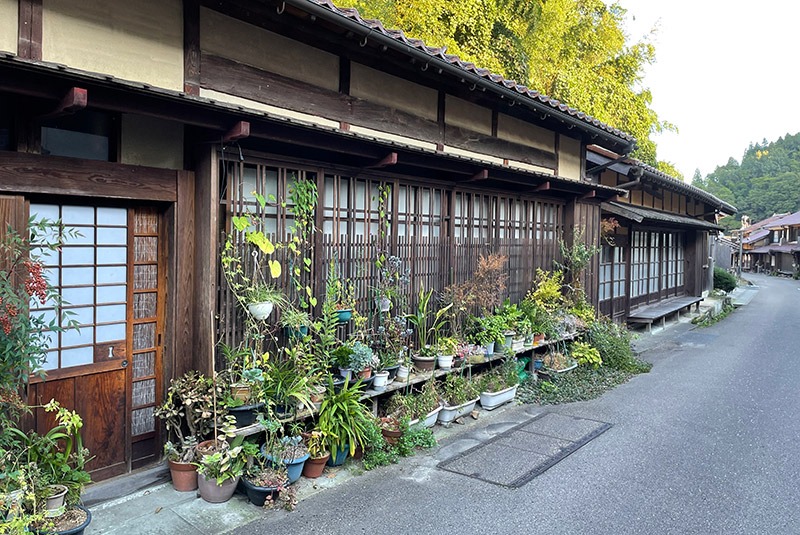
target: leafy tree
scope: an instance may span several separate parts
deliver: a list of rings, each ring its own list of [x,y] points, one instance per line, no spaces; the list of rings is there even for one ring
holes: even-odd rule
[[[649,138],[653,134],[676,128],[671,124],[660,120],[651,107],[652,97],[648,89],[641,87],[644,68],[655,60],[654,46],[645,40],[630,44],[623,29],[625,10],[616,4],[608,6],[601,0],[464,0],[457,2],[442,0],[419,0],[412,3],[399,0],[351,0],[350,4],[366,16],[380,19],[388,27],[402,28],[408,35],[424,40],[430,46],[446,46],[448,52],[531,87],[635,136],[639,144],[634,156],[651,165],[657,165],[655,143]]]
[[[754,223],[771,216],[776,213],[790,213],[800,210],[800,134],[785,136],[773,142],[763,141],[759,143],[751,144],[744,153],[741,164],[731,157],[725,165],[718,167],[706,177],[699,177],[699,171],[695,173],[694,185],[737,207],[741,214],[748,215]],[[738,228],[738,221],[726,218],[721,224],[727,228]]]

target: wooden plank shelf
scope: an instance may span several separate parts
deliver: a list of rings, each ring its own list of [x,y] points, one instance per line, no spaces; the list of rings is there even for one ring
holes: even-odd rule
[[[503,359],[506,355],[502,352],[496,352],[480,361],[451,368],[450,370],[438,369],[426,372],[410,373],[408,379],[403,381],[396,380],[389,384],[382,392],[371,389],[366,389],[360,399],[364,401],[371,401],[373,414],[377,414],[377,408],[379,399],[396,391],[425,382],[433,378],[439,378],[463,370],[471,370]],[[532,346],[522,348],[514,352],[515,358],[528,353],[532,354],[535,350],[546,348],[552,345],[573,340],[581,334],[576,332],[554,340],[546,340]],[[305,409],[290,417],[281,419],[282,424],[298,420],[305,420],[319,411],[320,403],[316,403],[312,410]],[[256,423],[249,426],[239,428],[234,431],[236,435],[250,436],[264,431],[263,427]],[[528,366],[530,372],[533,366],[532,359]]]

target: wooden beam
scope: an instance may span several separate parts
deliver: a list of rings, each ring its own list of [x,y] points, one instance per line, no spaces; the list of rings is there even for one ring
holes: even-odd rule
[[[199,0],[183,0],[183,11],[184,15],[183,30],[184,64],[184,92],[191,95],[199,96],[200,80],[200,58],[201,54],[200,43],[200,5]]]
[[[67,92],[53,111],[47,114],[40,116],[39,119],[58,117],[75,113],[75,112],[86,108],[88,101],[88,91],[82,88],[72,87]]]
[[[365,166],[365,168],[372,169],[384,168],[385,167],[397,164],[398,156],[396,152],[391,152],[381,159],[372,164]]]
[[[468,182],[483,181],[488,179],[488,173],[489,175],[488,169],[482,169],[476,173],[471,177],[464,182]]]
[[[579,200],[583,200],[589,198],[593,198],[596,196],[596,192],[594,189],[583,194],[579,199]]]
[[[546,181],[536,187],[533,191],[536,192],[550,190],[551,186],[551,185],[550,181]]]
[[[223,143],[237,140],[247,138],[250,136],[250,123],[247,121],[239,121],[223,136],[222,141]]]
[[[42,61],[42,0],[19,0],[18,13],[18,57],[38,61]]]

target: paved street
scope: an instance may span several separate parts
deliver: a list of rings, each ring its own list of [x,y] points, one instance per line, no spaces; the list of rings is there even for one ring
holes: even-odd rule
[[[610,428],[548,470],[518,488],[508,488],[438,468],[439,463],[457,455],[468,436],[429,455],[418,456],[396,466],[375,470],[303,501],[294,513],[277,513],[237,531],[251,533],[350,533],[469,534],[518,533],[765,534],[800,533],[800,463],[797,459],[800,430],[800,282],[752,275],[760,289],[750,303],[716,325],[671,336],[663,332],[664,343],[644,355],[656,365],[651,371],[593,401],[552,407],[521,406],[504,414],[500,423],[475,422],[473,436],[500,431],[546,411],[611,424]],[[486,459],[488,471],[505,458]],[[511,447],[507,449],[511,462],[518,462]]]

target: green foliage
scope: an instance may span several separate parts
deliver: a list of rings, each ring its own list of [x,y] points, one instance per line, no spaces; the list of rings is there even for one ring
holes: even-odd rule
[[[351,0],[342,5],[357,7],[363,15],[381,20],[387,27],[403,29],[409,36],[422,39],[430,46],[445,46],[449,53],[515,80],[632,134],[638,141],[638,148],[634,155],[647,163],[656,164],[655,145],[650,136],[674,128],[671,124],[661,121],[651,106],[652,97],[649,90],[641,87],[645,68],[655,60],[655,47],[646,39],[631,43],[625,34],[624,19],[626,11],[617,4],[608,5],[600,0],[536,0],[528,2],[517,0],[466,0],[459,2],[440,0],[423,0],[411,3],[398,0]]]
[[[447,322],[446,317],[448,310],[452,307],[452,303],[433,312],[431,300],[433,295],[433,290],[426,291],[420,287],[417,309],[413,314],[409,314],[406,318],[409,324],[413,327],[417,334],[418,342],[418,349],[423,349],[427,346],[437,344],[439,334]]]
[[[601,366],[603,362],[598,349],[593,347],[589,344],[584,342],[573,342],[571,349],[571,356],[582,366],[590,366],[594,368]]]
[[[547,272],[537,267],[533,289],[529,291],[524,300],[535,304],[547,312],[552,312],[561,307],[564,302],[563,296],[561,291],[563,284],[563,272],[559,270],[551,272]]]
[[[617,369],[606,366],[596,368],[590,367],[579,367],[569,373],[557,374],[553,375],[550,381],[536,381],[532,379],[524,382],[519,387],[517,397],[522,403],[555,404],[589,400],[598,397],[607,391],[629,380],[636,373]]]
[[[412,455],[419,449],[429,449],[435,447],[437,442],[431,429],[419,426],[415,426],[404,431],[397,443],[396,449],[400,456],[405,457]]]
[[[362,464],[365,470],[371,470],[379,466],[383,466],[396,463],[399,457],[398,453],[395,448],[388,444],[382,433],[379,422],[374,418],[371,417],[366,427],[365,438],[365,446]]]
[[[740,214],[748,215],[754,223],[778,213],[792,213],[800,210],[800,198],[797,194],[797,185],[800,180],[800,133],[792,135],[788,135],[772,142],[764,140],[760,143],[751,144],[744,153],[740,163],[732,157],[705,177],[700,176],[699,171],[695,173],[694,185],[736,206]],[[727,229],[740,228],[739,218],[723,218],[719,223]]]
[[[479,395],[478,386],[466,376],[458,374],[450,374],[445,379],[442,385],[442,398],[447,406],[457,406],[477,398]]]
[[[352,386],[346,383],[337,390],[329,378],[328,390],[320,407],[317,428],[327,437],[332,456],[336,457],[345,447],[349,447],[350,456],[354,454],[358,446],[365,447],[369,423],[372,417],[369,411],[360,401],[362,392],[358,387],[360,382]]]
[[[59,222],[32,218],[27,222],[26,234],[21,235],[9,225],[0,241],[0,256],[3,262],[0,271],[0,400],[14,397],[21,387],[27,383],[30,375],[35,374],[44,377],[43,365],[46,361],[53,334],[78,326],[67,312],[63,312],[60,294],[47,280],[44,266],[49,256],[59,249],[68,238],[80,236],[77,232],[66,232]],[[54,307],[55,313],[49,321],[44,312],[28,311],[30,307]],[[0,425],[11,419],[6,411],[9,407],[3,407]]]
[[[720,289],[726,292],[731,292],[736,288],[737,282],[734,275],[719,267],[714,267],[713,280],[714,289]]]
[[[506,358],[502,364],[483,374],[476,378],[480,392],[498,392],[519,383],[519,367],[515,358]]]
[[[598,350],[603,361],[604,367],[632,373],[641,373],[649,371],[651,365],[635,357],[631,345],[631,333],[623,326],[615,323],[607,317],[602,317],[591,324],[586,334],[587,341],[590,345]]]
[[[504,339],[505,321],[502,317],[492,314],[482,317],[471,316],[468,321],[467,334],[467,340],[470,342],[480,346],[485,346],[493,342],[498,343],[502,343]]]

